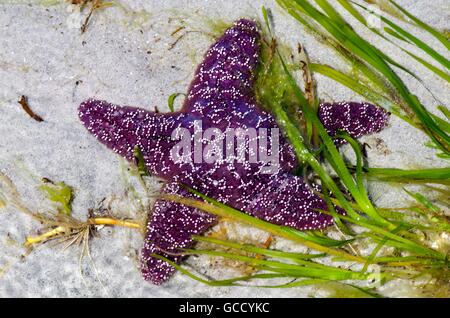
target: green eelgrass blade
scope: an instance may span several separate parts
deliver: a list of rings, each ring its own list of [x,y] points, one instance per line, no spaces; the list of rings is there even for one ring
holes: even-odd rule
[[[260,286],[258,287],[271,288],[289,288],[306,286],[311,285],[319,285],[318,287],[326,288],[328,290],[336,292],[334,293],[339,293],[339,297],[349,297],[353,298],[357,297],[372,298],[382,298],[381,296],[366,289],[350,284],[338,281],[332,281],[321,279],[305,279],[297,280],[297,279],[293,281],[285,284],[273,286]],[[332,286],[329,284],[337,284],[337,286]],[[335,294],[331,297],[337,297]],[[349,293],[350,290],[347,288],[351,288],[351,292]]]
[[[204,279],[192,273],[181,266],[170,260],[164,257],[157,254],[150,255],[151,256],[164,261],[168,263],[179,271],[183,274],[193,279],[209,286],[240,286],[262,288],[285,288],[298,287],[316,284],[327,283],[331,280],[319,279],[305,279],[297,280],[283,284],[277,285],[242,285],[236,283],[241,282],[252,281],[256,279],[265,279],[263,280],[278,278],[288,278],[291,276],[284,274],[265,273],[248,275],[229,279],[221,280],[210,280]],[[342,283],[343,284],[355,288],[360,291],[369,296],[377,297],[378,296],[370,292],[363,288],[358,287],[350,284]],[[337,281],[332,281],[330,282],[336,283],[340,283]]]
[[[285,263],[274,261],[255,258],[242,255],[210,250],[192,250],[186,249],[183,254],[190,255],[206,255],[227,258],[247,263],[252,266],[263,269],[274,271],[282,274],[291,275],[295,277],[317,278],[331,280],[365,280],[368,278],[368,274],[363,274],[344,269],[323,265],[316,263],[306,266]]]
[[[355,5],[360,5],[350,0],[339,0],[339,3],[359,21],[373,32],[394,45],[409,55],[430,70],[448,82],[450,82],[450,77],[447,73],[443,71],[402,47],[385,36],[376,29],[370,28],[365,19],[352,5],[350,2],[355,3]],[[397,38],[410,44],[414,44],[409,40],[401,35],[396,31],[389,27],[384,27],[385,32]],[[433,95],[431,91],[419,77],[414,74],[409,73],[417,80]]]
[[[176,98],[181,95],[186,95],[183,93],[174,93],[170,95],[168,99],[168,106],[171,112],[172,112],[176,111],[174,109],[174,103]]]
[[[340,240],[342,241],[332,239],[325,236],[326,237],[320,237],[316,235],[301,231],[296,231],[296,230],[292,232],[292,234],[293,235],[300,237],[303,239],[319,244],[323,246],[332,247],[338,247],[346,245],[354,241],[354,239],[344,240]],[[286,230],[289,231],[289,228]]]
[[[392,110],[396,106],[387,98],[376,92],[353,77],[337,70],[327,65],[311,63],[309,68],[314,72],[319,73],[330,78],[343,85],[351,89],[362,96],[366,98],[372,102],[388,110]]]
[[[357,42],[366,41],[358,35],[353,29],[332,6],[331,6],[327,0],[315,0],[319,5],[329,16],[331,21],[334,22],[339,30],[345,31],[345,35]],[[414,73],[410,70],[401,65],[391,58],[375,47],[371,46],[374,54],[373,55],[374,57],[378,56],[388,63],[398,68],[412,76],[416,79],[421,82],[420,78]],[[377,30],[371,29],[374,32],[383,37]]]
[[[426,61],[418,56],[408,51],[404,50],[403,51],[405,52],[420,63],[431,71],[433,72],[440,77],[450,83],[450,75],[447,73],[438,68],[431,64]]]
[[[445,115],[448,120],[450,120],[450,110],[448,109],[444,106],[440,105],[439,107],[438,105],[438,110],[439,110]]]
[[[266,6],[262,6],[261,10],[262,10],[263,17],[267,28],[270,34],[271,34],[271,30],[269,18],[268,12],[265,7]]]
[[[304,145],[303,140],[297,127],[292,122],[286,113],[282,108],[281,105],[276,105],[273,109],[274,113],[288,137],[295,151],[299,161],[308,163],[316,172],[325,184],[342,203],[346,211],[355,218],[359,218],[358,214],[354,210],[348,203],[344,196],[330,176],[325,171],[318,161]]]
[[[387,102],[390,104],[399,102],[400,98],[393,94],[391,87],[387,86],[383,79],[381,79],[369,68],[356,57],[352,55],[349,51],[345,51],[343,47],[327,38],[327,41],[331,43],[334,49],[352,64],[356,63],[358,72],[360,72],[371,81],[371,84],[374,85],[384,93],[391,97],[392,102]],[[413,54],[389,39],[377,30],[369,27],[366,20],[362,16],[350,3],[349,0],[339,0],[342,6],[354,16],[359,21],[367,27],[373,32],[394,45],[417,60],[436,74],[446,80],[447,80],[447,74],[439,69]],[[429,91],[432,96],[436,99],[433,93],[421,79],[416,74],[394,62],[393,65],[395,65],[413,77],[418,81]],[[285,9],[295,18],[303,24],[311,31],[311,25],[309,24],[292,10],[285,6]],[[395,111],[396,115],[406,121],[414,127],[419,129],[423,129],[409,118]],[[391,29],[387,28],[387,33],[392,30],[394,36],[398,37],[405,41],[408,41]],[[362,96],[366,95],[366,94],[372,97],[370,93],[359,89],[357,93],[365,92]],[[318,35],[320,31],[314,30],[314,35]],[[385,107],[382,103],[378,105]],[[293,5],[293,1],[289,3]],[[386,55],[385,57],[389,59]]]
[[[360,193],[365,194],[366,194],[366,192],[363,182],[363,166],[362,153],[359,145],[356,140],[351,137],[348,133],[344,132],[339,132],[336,136],[336,138],[341,138],[348,142],[352,148],[355,154],[356,158],[356,177],[355,175],[356,183]],[[369,200],[368,196],[366,195],[366,200]]]
[[[429,264],[433,264],[435,266],[445,266],[445,264],[449,266],[448,260],[444,254],[440,254],[438,257],[438,254],[432,255],[430,253],[426,253],[424,248],[423,252],[419,252],[418,250],[403,243],[395,240],[388,239],[384,243],[385,245],[393,247],[399,250],[411,252],[419,256],[421,256],[430,260]],[[372,240],[376,242],[380,242],[385,238],[382,236],[373,235],[373,233],[364,233]],[[395,265],[396,266],[400,266],[395,263],[394,264],[390,263],[389,266]]]
[[[408,182],[424,182],[450,184],[450,168],[421,169],[417,170],[407,170],[391,168],[365,168],[365,175],[369,177],[373,177],[377,178],[381,180],[389,181]]]
[[[374,260],[381,249],[387,242],[389,239],[389,238],[385,236],[377,245],[373,250],[369,256],[361,271],[363,273],[367,271],[368,267]],[[402,228],[403,227],[399,226],[393,230],[392,231],[394,234],[400,231]]]
[[[162,260],[168,263],[180,272],[185,275],[195,280],[207,285],[212,286],[242,286],[235,283],[237,282],[248,281],[255,279],[262,279],[281,278],[288,277],[283,274],[260,274],[248,275],[229,279],[221,280],[210,280],[204,279],[192,273],[183,267],[163,256],[156,254],[152,254],[151,256],[158,259]]]
[[[450,82],[450,75],[416,55],[413,53],[396,44],[388,39],[384,37],[385,39],[394,44],[398,47],[404,52],[413,58],[431,71],[440,77],[448,82]],[[397,32],[389,27],[385,27],[384,30],[389,34],[397,38],[410,44],[414,44],[408,40],[403,37]]]
[[[199,242],[204,242],[228,247],[253,253],[258,254],[264,255],[270,257],[288,259],[294,261],[299,261],[304,263],[305,260],[323,257],[327,254],[310,254],[298,253],[286,252],[265,248],[258,247],[250,244],[243,244],[235,242],[216,239],[214,238],[202,236],[193,236],[193,239]]]
[[[321,42],[332,47],[335,51],[351,64],[377,87],[381,91],[387,94],[393,94],[393,89],[388,81],[377,74],[367,65],[350,51],[345,48],[336,40],[328,36],[320,30],[320,26],[311,23],[302,17],[297,11],[305,13],[302,8],[296,2],[290,1],[288,5],[285,3],[288,1],[277,0],[277,3],[280,5],[292,16],[307,28],[307,30]]]
[[[447,121],[433,114],[432,115],[432,116],[440,127],[447,132],[450,133],[450,121]]]
[[[144,159],[141,151],[137,145],[136,145],[134,149],[133,150],[133,154],[136,160],[137,164],[138,171],[140,176],[148,176],[150,175],[145,164],[145,160]]]
[[[327,280],[319,279],[295,279],[295,280],[284,284],[276,285],[267,285],[259,286],[257,287],[268,288],[286,288],[299,287],[317,284],[327,282]]]
[[[350,236],[354,236],[354,233],[342,222],[340,218],[339,218],[334,205],[333,206],[332,200],[329,194],[328,195],[328,190],[326,186],[322,186],[322,191],[323,197],[327,205],[328,210],[330,214],[333,218],[336,225],[341,232],[345,234]]]
[[[418,26],[428,32],[434,36],[449,50],[450,50],[450,41],[441,33],[411,14],[409,12],[392,0],[389,0],[392,4],[410,19],[415,22]]]

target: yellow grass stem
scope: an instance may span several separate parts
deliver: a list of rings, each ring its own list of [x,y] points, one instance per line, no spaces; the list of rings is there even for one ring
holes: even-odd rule
[[[25,246],[30,246],[34,244],[40,243],[59,235],[60,234],[66,232],[67,228],[66,227],[58,226],[58,227],[47,232],[41,235],[33,237],[27,237],[26,240]]]
[[[38,236],[30,237],[26,238],[25,246],[31,246],[35,244],[42,243],[55,238],[62,234],[69,232],[72,232],[72,228],[69,226],[59,226]],[[111,218],[89,218],[86,223],[87,226],[92,225],[98,225],[117,226],[138,229],[142,228],[141,224],[131,221],[120,220]]]
[[[121,220],[110,218],[91,218],[89,219],[88,220],[89,224],[96,225],[105,225],[116,226],[132,228],[140,229],[142,227],[140,223],[129,221]]]

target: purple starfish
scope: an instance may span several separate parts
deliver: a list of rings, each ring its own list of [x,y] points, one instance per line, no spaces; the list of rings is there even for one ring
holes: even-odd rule
[[[149,172],[168,181],[163,192],[189,197],[194,197],[178,184],[183,183],[213,198],[266,221],[303,230],[321,229],[332,224],[332,218],[315,210],[327,208],[326,204],[302,178],[293,175],[292,170],[298,165],[293,151],[283,136],[279,137],[278,162],[272,164],[272,173],[263,172],[266,162],[239,161],[236,154],[237,146],[232,144],[233,155],[210,162],[195,160],[195,147],[182,155],[190,160],[175,160],[171,151],[180,142],[172,136],[174,131],[182,129],[190,134],[193,143],[200,120],[203,129],[216,128],[222,132],[232,129],[268,129],[272,138],[278,126],[273,116],[259,107],[254,95],[255,71],[259,61],[259,31],[255,22],[243,19],[236,22],[208,51],[203,62],[198,68],[191,86],[182,111],[168,114],[160,114],[133,107],[121,107],[102,101],[91,99],[79,105],[79,116],[86,128],[101,142],[130,161],[134,160],[133,150],[137,145],[142,153]],[[169,278],[176,270],[164,261],[151,257],[155,252],[179,263],[182,258],[173,255],[194,244],[191,235],[203,233],[217,222],[215,217],[195,209],[176,203],[161,200],[156,202],[149,219],[142,257],[142,271],[144,278],[156,284],[160,284]],[[388,113],[370,104],[353,103],[321,104],[319,116],[327,130],[333,135],[339,129],[343,129],[355,137],[378,131],[386,124]],[[270,134],[260,134],[246,139],[246,146],[255,140],[259,143],[268,138]],[[207,140],[201,138],[201,145],[207,144]],[[269,146],[276,146],[272,140]]]

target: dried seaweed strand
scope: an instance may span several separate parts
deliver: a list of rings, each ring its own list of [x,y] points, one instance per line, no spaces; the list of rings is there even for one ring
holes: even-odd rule
[[[28,103],[27,98],[26,96],[22,95],[19,100],[18,102],[22,107],[27,114],[33,119],[38,122],[43,122],[44,120],[43,118],[33,112]]]

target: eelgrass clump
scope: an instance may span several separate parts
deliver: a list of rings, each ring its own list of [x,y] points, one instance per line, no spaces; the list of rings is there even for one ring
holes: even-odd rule
[[[427,110],[416,96],[410,92],[399,76],[394,72],[393,68],[399,69],[420,80],[415,74],[381,51],[359,35],[327,0],[277,0],[277,3],[308,30],[321,39],[328,43],[351,64],[355,66],[359,76],[358,80],[363,84],[357,85],[350,75],[333,69],[329,66],[318,65],[312,67],[317,71],[353,89],[358,93],[368,92],[363,95],[370,100],[383,106],[391,105],[390,111],[426,133],[434,143],[435,147],[442,151],[442,156],[447,158],[450,154],[450,139],[448,123],[433,115]],[[417,47],[426,53],[435,61],[441,64],[443,69],[434,66],[405,49],[401,49],[448,82],[450,61],[438,53],[418,38],[385,17],[381,17],[382,21],[387,24],[386,32],[397,39],[400,38]],[[366,20],[355,8],[369,9],[362,5],[353,5],[353,1],[342,0],[338,2],[357,19],[362,23],[367,26]],[[440,40],[447,48],[450,42],[437,31],[425,24],[402,9],[402,13],[406,14],[411,19],[420,27],[428,31]],[[371,30],[391,42],[386,35],[375,29]],[[393,1],[389,1],[397,7],[402,8]]]
[[[292,144],[300,163],[320,178],[323,196],[329,203],[329,211],[321,211],[333,215],[339,231],[347,238],[337,241],[320,232],[306,233],[262,221],[192,190],[205,201],[164,195],[163,199],[170,200],[194,207],[215,215],[247,224],[308,247],[322,255],[292,253],[225,240],[196,236],[197,241],[228,247],[237,251],[245,251],[265,256],[261,259],[232,252],[224,253],[216,249],[200,250],[185,250],[185,255],[207,255],[239,260],[261,270],[255,274],[224,280],[207,280],[160,256],[153,255],[169,262],[180,271],[194,279],[213,286],[232,286],[246,284],[250,281],[266,282],[255,285],[262,287],[292,287],[325,282],[354,283],[347,285],[367,296],[376,296],[368,283],[375,277],[379,284],[392,279],[431,276],[429,282],[443,290],[448,290],[450,278],[449,245],[437,242],[448,239],[449,223],[446,208],[450,204],[447,187],[450,174],[450,168],[414,170],[407,170],[384,168],[369,168],[364,165],[363,151],[357,141],[342,133],[335,137],[347,140],[356,155],[356,165],[352,165],[343,159],[332,138],[327,133],[317,117],[319,99],[315,96],[309,73],[320,72],[341,82],[372,101],[392,111],[410,123],[428,133],[444,154],[448,153],[447,131],[443,130],[449,122],[429,113],[410,92],[392,69],[392,65],[404,70],[401,66],[359,37],[326,1],[317,1],[319,5],[329,16],[325,19],[323,14],[305,1],[279,1],[287,11],[306,26],[311,26],[304,16],[315,19],[336,38],[331,40],[344,56],[355,65],[364,77],[367,86],[347,75],[328,66],[310,63],[302,56],[300,69],[285,61],[283,51],[273,37],[266,37],[263,41],[262,61],[257,86],[257,94],[262,104],[272,111]],[[364,186],[364,179],[375,179],[383,181],[425,185],[428,190],[438,194],[437,199],[431,200],[422,194],[406,192],[416,201],[414,205],[400,209],[378,208],[373,205]],[[301,70],[304,79],[305,93],[298,85],[292,70]],[[359,245],[372,246],[369,254],[363,254],[352,247]],[[339,178],[334,178],[321,166],[326,161]],[[360,264],[360,270],[341,269],[342,262],[348,265]],[[279,285],[270,284],[271,279],[287,278],[289,282]],[[262,8],[268,33],[270,28],[267,11]],[[354,53],[355,45],[361,45],[369,52],[370,56],[358,49]],[[319,260],[326,256],[331,257],[331,264],[326,265]],[[345,210],[345,215],[336,213],[335,206]],[[356,287],[362,283],[366,288]],[[379,271],[373,274],[374,266]],[[347,5],[351,5],[346,1],[339,1]],[[442,186],[430,186],[434,183]]]

